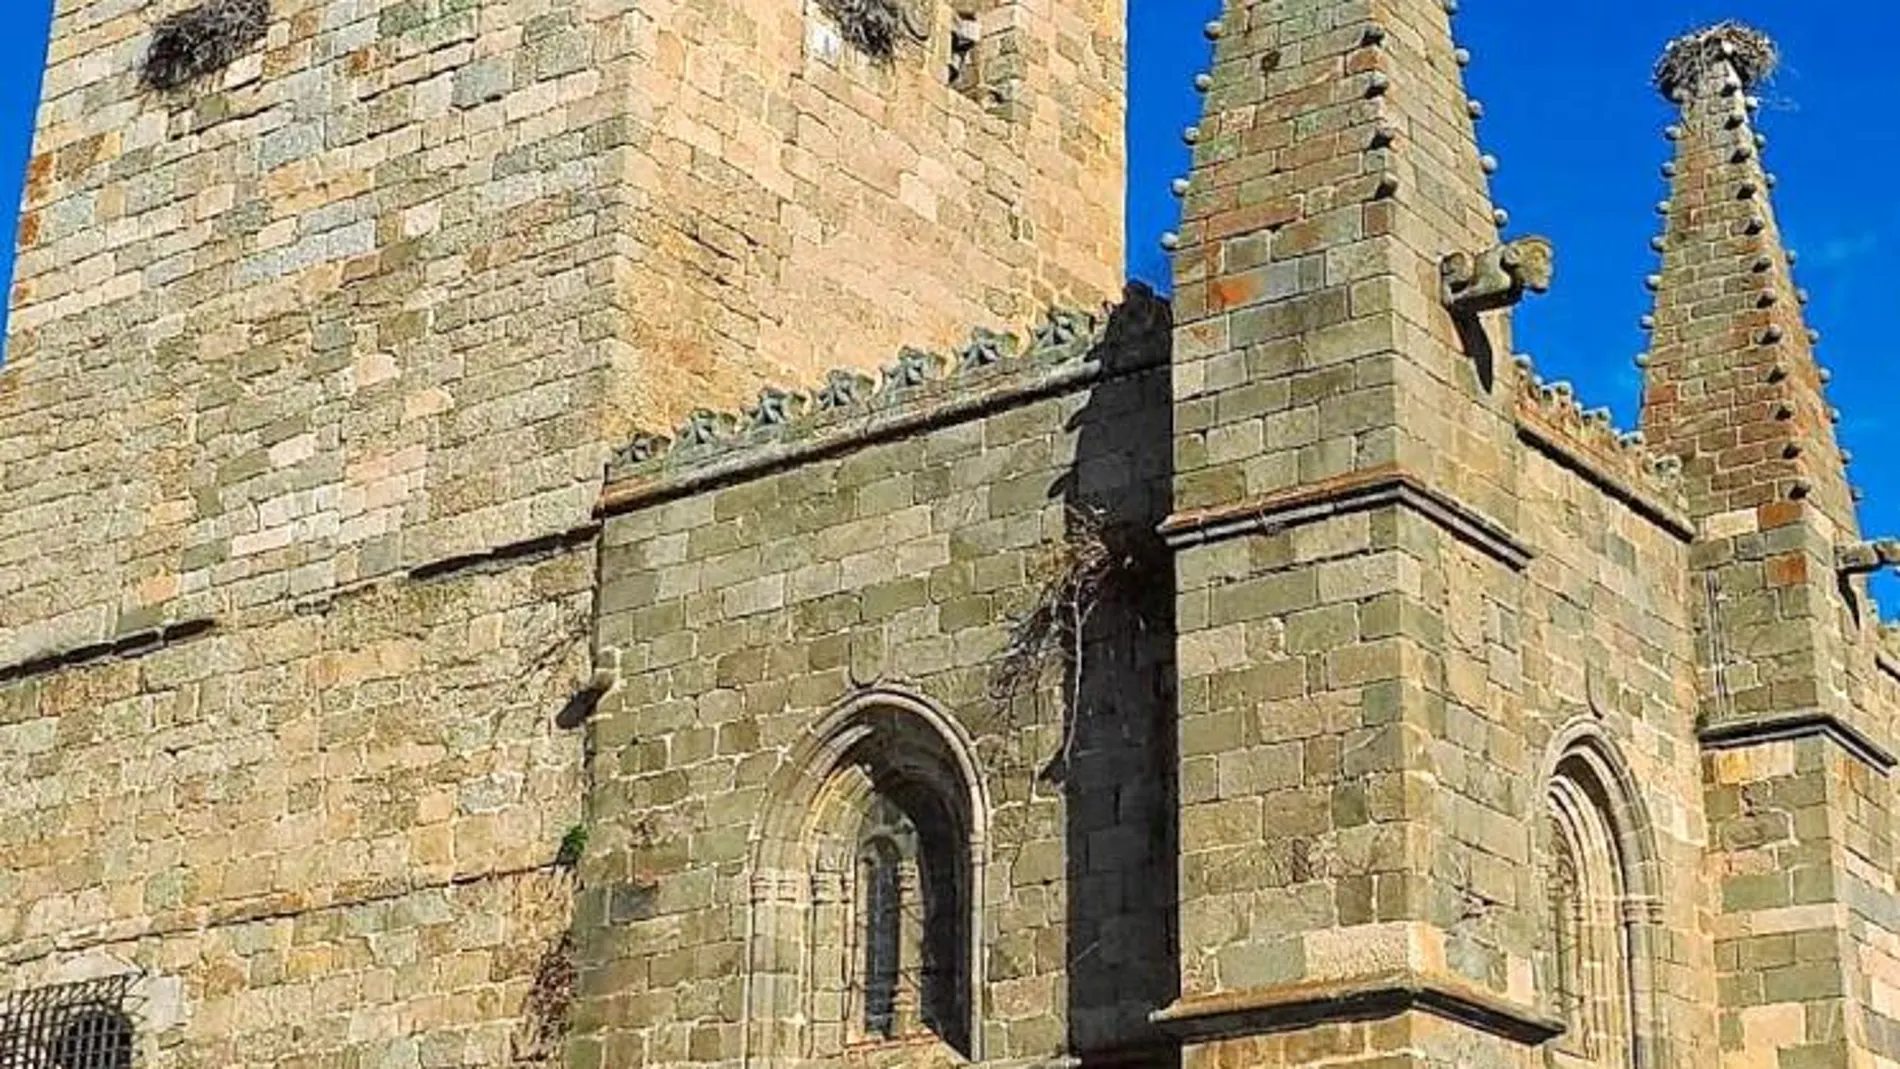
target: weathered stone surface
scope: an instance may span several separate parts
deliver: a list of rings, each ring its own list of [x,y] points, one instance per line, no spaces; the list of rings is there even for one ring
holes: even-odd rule
[[[1809,1066],[1900,1064],[1891,723],[1900,702],[1900,632],[1881,628],[1862,573],[1893,555],[1860,535],[1766,192],[1732,27],[1691,39],[1667,78],[1684,105],[1639,437],[1509,355],[1509,318],[1446,308],[1445,255],[1500,246],[1444,2],[1228,0],[1185,197],[1172,308],[1138,288],[1098,315],[1120,267],[1122,12],[1098,0],[901,6],[912,33],[875,63],[816,5],[455,0],[282,5],[259,53],[162,100],[105,67],[135,53],[143,18],[83,0],[61,6],[26,201],[11,347],[0,394],[0,996],[137,969],[143,1066],[1188,1066]]]
[[[639,424],[670,430],[701,405],[734,410],[769,384],[807,382],[828,366],[878,368],[904,343],[949,349],[981,322],[1029,327],[1050,303],[1093,307],[1118,291],[1122,245],[1124,28],[1100,0],[998,4],[950,83],[949,7],[926,9],[939,31],[886,67],[814,47],[825,18],[796,4],[401,0],[269,4],[269,32],[227,67],[162,94],[138,84],[152,24],[177,9],[76,0],[57,12],[21,229],[0,408],[0,997],[54,979],[86,954],[101,953],[183,991],[180,1014],[143,1021],[139,1065],[474,1066],[561,1061],[561,1038],[533,1029],[544,954],[571,919],[577,889],[550,865],[584,811],[580,725],[601,700],[593,659],[596,614],[659,637],[619,684],[655,706],[627,739],[626,768],[755,756],[766,744],[734,704],[660,756],[640,740],[687,713],[644,674],[672,666],[796,700],[889,659],[965,672],[995,652],[993,640],[931,641],[917,623],[936,604],[903,583],[939,572],[946,590],[973,571],[940,536],[890,554],[873,534],[849,565],[888,580],[889,647],[745,664],[746,621],[797,610],[832,625],[860,609],[810,559],[754,560],[768,501],[708,542],[701,499],[659,508],[638,562],[597,561],[592,519],[609,457]],[[619,872],[608,924],[637,925],[710,898],[708,882],[646,888]],[[636,798],[602,798],[598,813],[712,793],[717,784],[670,775]],[[734,864],[744,856],[743,818],[726,811],[692,856]],[[815,533],[858,506],[813,487],[786,518]],[[701,1025],[657,1045],[661,1054],[732,1050],[732,1026]],[[864,518],[881,516],[910,493],[891,477],[862,486]],[[654,970],[733,969],[710,949]],[[795,407],[768,398],[759,422],[776,428]],[[691,634],[729,648],[696,665]],[[709,1022],[719,1008],[689,1002],[679,1019]],[[765,773],[754,759],[733,780],[756,788]],[[630,579],[595,588],[596,564]]]

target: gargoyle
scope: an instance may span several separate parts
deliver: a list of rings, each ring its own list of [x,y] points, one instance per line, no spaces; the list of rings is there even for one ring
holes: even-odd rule
[[[1441,299],[1454,313],[1469,315],[1511,306],[1521,301],[1526,292],[1543,293],[1549,289],[1554,271],[1554,248],[1548,239],[1532,236],[1501,244],[1476,254],[1456,252],[1441,261]]]
[[[1900,568],[1900,539],[1882,539],[1838,546],[1836,552],[1836,567],[1845,578],[1870,575],[1888,568]]]

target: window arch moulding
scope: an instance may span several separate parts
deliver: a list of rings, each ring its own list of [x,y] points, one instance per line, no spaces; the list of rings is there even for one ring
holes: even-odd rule
[[[1549,894],[1541,975],[1548,1004],[1567,1029],[1545,1047],[1551,1069],[1660,1069],[1665,1063],[1653,950],[1661,922],[1653,831],[1637,783],[1616,748],[1593,719],[1570,724],[1553,739],[1544,769],[1539,838]]]
[[[834,708],[777,773],[752,835],[743,1064],[771,1066],[856,1053],[875,1063],[880,1048],[902,1048],[901,1064],[951,1063],[981,1058],[978,1010],[983,983],[981,903],[990,808],[971,739],[952,717],[920,695],[888,687],[858,693]]]

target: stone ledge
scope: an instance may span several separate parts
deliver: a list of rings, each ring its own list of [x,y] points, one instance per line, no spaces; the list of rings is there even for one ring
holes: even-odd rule
[[[47,674],[66,668],[100,661],[144,656],[157,650],[202,636],[216,629],[216,620],[209,618],[197,618],[130,633],[101,642],[46,653],[9,665],[0,665],[0,685],[35,676]]]
[[[571,529],[494,547],[484,551],[427,562],[410,568],[406,574],[410,580],[421,582],[470,574],[505,570],[546,560],[590,543],[601,532],[599,523],[589,523]]]
[[[1896,682],[1900,682],[1900,623],[1890,622],[1882,622],[1877,625],[1875,638],[1877,645],[1875,654],[1876,666],[1893,678]]]
[[[1272,531],[1321,521],[1335,516],[1386,506],[1406,507],[1432,521],[1454,536],[1521,572],[1535,556],[1531,547],[1502,525],[1453,498],[1426,485],[1420,477],[1395,465],[1386,465],[1226,506],[1176,513],[1161,525],[1160,534],[1173,550],[1222,541],[1250,533]]]
[[[548,863],[457,874],[433,881],[385,881],[351,896],[283,892],[194,906],[159,915],[110,921],[26,940],[0,948],[0,965],[15,967],[56,954],[73,954],[111,945],[276,920],[391,901],[418,894],[456,889],[484,882],[510,880],[563,871],[557,863]]]
[[[1411,970],[1397,970],[1342,980],[1313,982],[1184,999],[1151,1015],[1151,1021],[1184,1040],[1199,1042],[1302,1029],[1324,1024],[1382,1019],[1414,1011],[1428,1013],[1528,1045],[1540,1044],[1562,1033],[1562,1024],[1526,1007],[1446,977],[1429,975]]]
[[[1818,709],[1697,727],[1697,739],[1705,749],[1718,750],[1743,748],[1775,742],[1819,736],[1829,738],[1850,754],[1882,774],[1890,772],[1897,762],[1895,755],[1864,732]]]
[[[802,395],[769,389],[745,416],[697,411],[675,441],[642,434],[610,464],[596,516],[603,518],[765,475],[1080,390],[1099,382],[1167,366],[1171,349],[1170,307],[1145,287],[1130,284],[1123,302],[1100,315],[1056,309],[1036,332],[1028,354],[1017,356],[1015,337],[980,330],[957,355],[955,365],[942,355],[906,349],[884,373],[884,384],[874,392],[867,376],[834,370],[814,410],[806,411]]]

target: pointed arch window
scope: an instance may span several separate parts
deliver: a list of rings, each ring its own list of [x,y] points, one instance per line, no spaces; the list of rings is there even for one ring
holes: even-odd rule
[[[1632,801],[1612,764],[1592,748],[1579,746],[1564,755],[1548,783],[1546,822],[1549,949],[1546,980],[1552,1008],[1566,1029],[1548,1048],[1548,1063],[1555,1069],[1631,1069],[1652,1064],[1647,1052],[1654,1038],[1645,1024],[1645,920],[1649,901],[1635,886],[1640,869]]]
[[[767,820],[755,882],[755,962],[748,1014],[761,1053],[824,1061],[858,1048],[891,1044],[937,1046],[960,1059],[975,1058],[976,920],[982,802],[962,740],[903,700],[855,709],[819,736],[805,771],[785,776],[785,794]],[[931,1059],[921,1050],[889,1056]]]
[[[960,855],[960,836],[927,790],[900,781],[868,795],[860,827],[853,884],[848,896],[854,919],[848,991],[856,1023],[850,1037],[859,1042],[917,1038],[929,1033],[960,1049],[967,1044],[967,955],[962,951],[967,942],[968,885]]]
[[[901,810],[881,795],[875,796],[860,833],[857,872],[857,941],[861,948],[854,986],[861,1009],[861,1034],[872,1039],[892,1039],[900,1035],[899,1002],[906,956],[915,959],[916,949],[907,955],[906,899],[915,896],[915,880],[907,880],[905,869],[915,864],[915,831]]]

